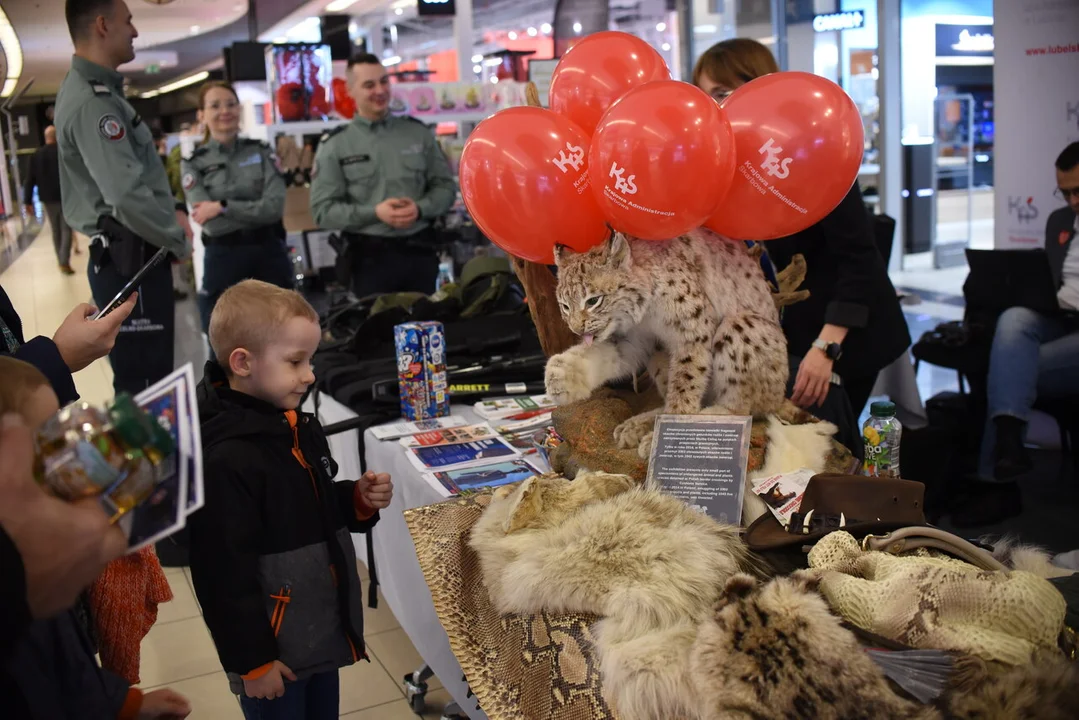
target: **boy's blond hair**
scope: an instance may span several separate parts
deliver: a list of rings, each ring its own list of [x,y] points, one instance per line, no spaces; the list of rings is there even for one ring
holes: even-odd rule
[[[229,356],[238,348],[243,348],[253,353],[259,353],[287,321],[297,317],[304,318],[317,323],[319,319],[317,312],[300,293],[257,280],[245,280],[227,289],[219,298],[212,313],[208,330],[210,344],[221,366],[229,371]]]
[[[43,386],[49,385],[49,381],[39,369],[28,363],[10,357],[0,356],[0,415],[10,413],[23,414],[27,403],[34,392]]]

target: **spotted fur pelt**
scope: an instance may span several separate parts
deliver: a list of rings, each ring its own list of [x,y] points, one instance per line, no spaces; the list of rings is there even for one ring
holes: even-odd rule
[[[656,413],[693,414],[701,412],[761,416],[777,411],[783,403],[788,374],[787,345],[769,287],[758,264],[743,245],[702,229],[668,241],[645,241],[614,233],[606,243],[580,254],[560,246],[554,255],[559,269],[557,295],[564,320],[584,342],[550,358],[546,371],[546,389],[559,405],[582,400],[607,381],[632,377],[649,366],[665,396],[663,408],[632,417],[616,429],[615,439],[622,448],[638,448],[644,457],[651,448],[651,434]]]
[[[890,687],[883,674],[810,586],[814,581],[806,574],[780,577],[762,585],[746,574],[731,577],[710,621],[702,623],[691,653],[691,676],[701,704],[701,720],[756,720],[766,718],[785,718],[789,720],[934,720],[941,717],[938,711],[900,698]]]

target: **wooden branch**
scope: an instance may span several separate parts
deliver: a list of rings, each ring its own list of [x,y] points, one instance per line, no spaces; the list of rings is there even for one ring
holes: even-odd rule
[[[548,357],[561,353],[576,344],[578,339],[567,326],[562,317],[555,294],[556,279],[547,266],[513,257],[512,264],[516,273],[524,288],[532,318],[536,327],[543,352]],[[527,104],[534,107],[541,106],[538,91],[534,83],[528,82],[525,92]]]

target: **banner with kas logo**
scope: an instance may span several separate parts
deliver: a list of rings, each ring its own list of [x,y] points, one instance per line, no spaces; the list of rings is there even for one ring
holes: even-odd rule
[[[994,107],[995,248],[1036,248],[1044,246],[1047,218],[1066,203],[1053,195],[1056,185],[1054,161],[1067,144],[1079,140],[1079,2],[1046,2],[1042,0],[1011,0],[994,3]]]

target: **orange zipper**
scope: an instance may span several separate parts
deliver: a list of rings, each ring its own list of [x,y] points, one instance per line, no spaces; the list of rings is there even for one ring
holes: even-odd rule
[[[271,598],[277,601],[271,617],[271,624],[275,638],[278,635],[285,612],[287,606],[290,602],[291,590],[291,586],[288,583],[281,588],[278,595],[271,595]]]

